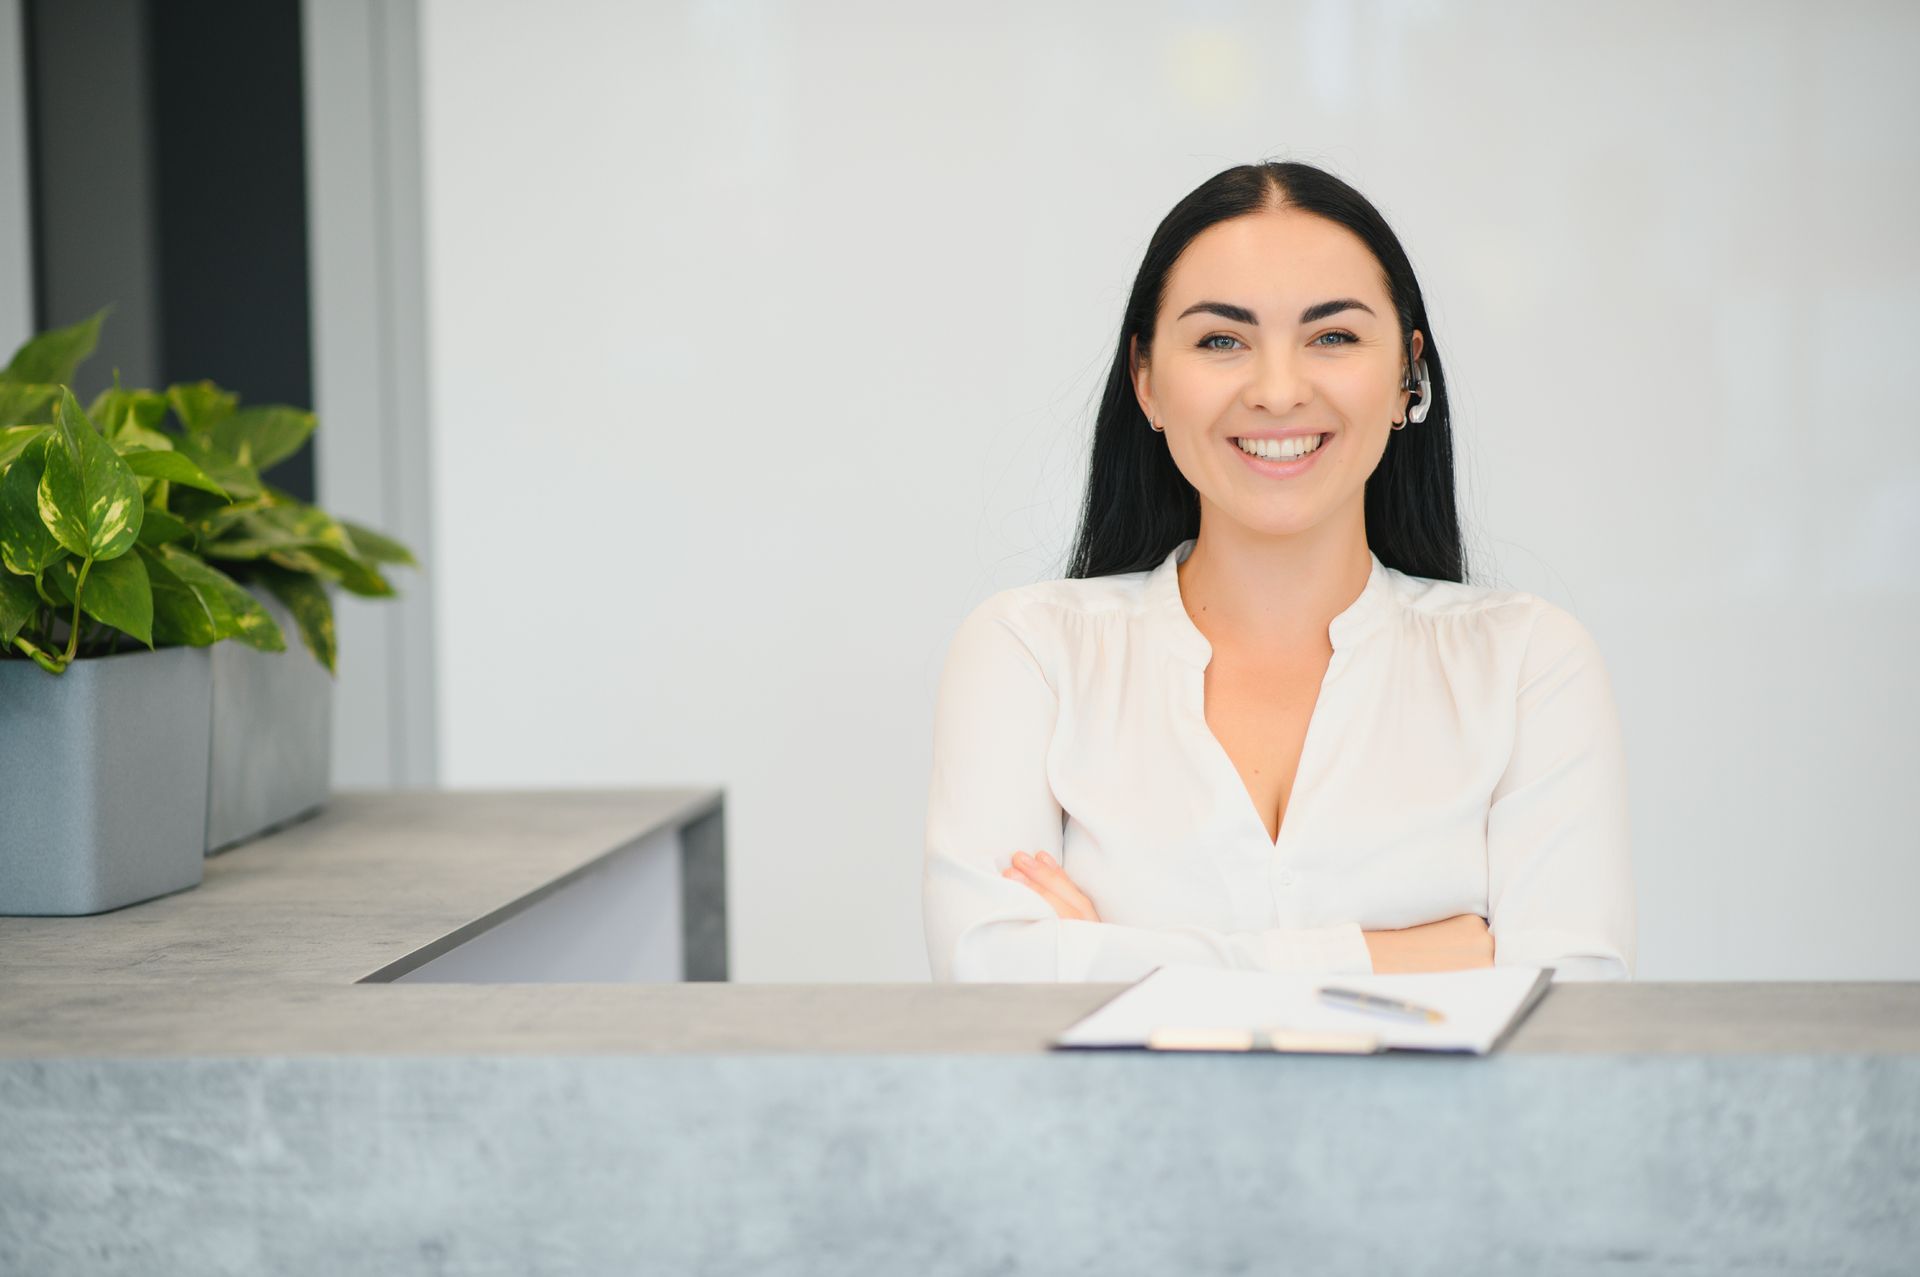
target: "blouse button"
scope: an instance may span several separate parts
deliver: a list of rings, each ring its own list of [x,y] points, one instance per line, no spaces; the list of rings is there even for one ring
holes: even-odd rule
[[[1286,870],[1282,870],[1277,873],[1276,878],[1277,883],[1281,886],[1291,886],[1294,882],[1294,876],[1291,871]]]

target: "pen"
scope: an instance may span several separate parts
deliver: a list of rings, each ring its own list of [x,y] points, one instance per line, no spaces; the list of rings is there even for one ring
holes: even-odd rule
[[[1357,990],[1333,987],[1324,987],[1319,990],[1320,1000],[1345,1009],[1415,1019],[1432,1023],[1444,1022],[1445,1016],[1440,1011],[1403,1001]]]

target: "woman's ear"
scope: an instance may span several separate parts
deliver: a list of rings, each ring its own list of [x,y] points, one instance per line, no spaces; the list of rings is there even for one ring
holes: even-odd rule
[[[1138,358],[1137,333],[1129,337],[1129,371],[1136,397],[1142,412],[1150,422],[1154,419],[1151,408],[1150,377],[1148,370],[1141,365]]]

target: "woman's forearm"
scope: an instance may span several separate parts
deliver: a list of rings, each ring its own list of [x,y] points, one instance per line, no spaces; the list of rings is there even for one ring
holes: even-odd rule
[[[1376,974],[1457,970],[1493,966],[1494,945],[1485,920],[1475,914],[1462,914],[1435,922],[1397,930],[1363,931]]]

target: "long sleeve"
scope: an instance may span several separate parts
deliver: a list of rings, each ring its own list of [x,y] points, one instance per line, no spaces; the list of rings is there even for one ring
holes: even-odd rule
[[[1636,949],[1636,911],[1631,866],[1625,751],[1617,709],[1600,650],[1584,626],[1567,611],[1541,600],[1520,673],[1515,736],[1510,760],[1492,795],[1487,824],[1490,926],[1495,942],[1495,965],[1552,966],[1557,980],[1631,980]]]
[[[962,622],[950,644],[936,697],[923,881],[923,910],[930,965],[935,981],[1132,981],[1163,964],[1180,963],[1277,971],[1372,972],[1370,956],[1358,924],[1229,932],[1189,926],[1157,929],[1062,918],[1032,889],[1000,876],[1016,850],[1049,852],[1072,875],[1063,852],[1064,815],[1048,780],[1048,757],[1061,705],[1039,658],[1011,623],[1020,603],[1006,592],[982,603]]]

